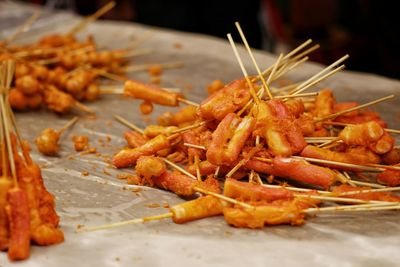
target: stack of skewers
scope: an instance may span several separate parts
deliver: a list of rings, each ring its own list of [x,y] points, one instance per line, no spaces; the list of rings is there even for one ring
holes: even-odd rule
[[[215,81],[210,87],[214,92],[199,104],[188,106],[174,114],[170,112],[159,117],[159,125],[150,125],[143,129],[116,115],[117,120],[133,130],[124,133],[128,147],[115,154],[112,161],[116,168],[135,168],[136,175],[128,178],[128,183],[155,187],[170,191],[182,197],[195,199],[171,207],[169,213],[105,225],[82,228],[78,231],[96,230],[166,218],[172,218],[175,223],[182,223],[212,216],[223,215],[227,223],[236,227],[261,228],[267,225],[287,224],[302,225],[308,216],[323,212],[389,210],[399,209],[400,198],[393,191],[399,190],[400,180],[400,152],[392,135],[400,131],[386,128],[386,124],[377,113],[370,111],[367,107],[392,99],[394,94],[363,104],[352,102],[336,102],[331,89],[326,89],[313,93],[303,92],[345,67],[341,63],[349,56],[345,56],[303,82],[295,83],[279,89],[273,88],[273,82],[308,59],[307,54],[318,48],[317,44],[308,49],[311,39],[286,55],[280,55],[276,62],[263,72],[259,69],[238,22],[238,30],[257,71],[257,76],[248,76],[230,34],[228,38],[244,74],[244,78],[236,80],[224,86]],[[131,80],[125,83],[124,91],[127,96],[162,105],[177,106],[178,96],[157,87]],[[347,205],[322,207],[330,203],[343,203]],[[374,180],[370,180],[365,173],[372,174]]]
[[[60,114],[68,113],[74,108],[91,113],[91,109],[80,102],[85,101],[94,101],[102,94],[109,94],[110,90],[100,88],[100,83],[104,78],[121,83],[126,80],[125,73],[134,71],[153,70],[155,65],[159,68],[174,68],[183,66],[180,62],[136,65],[128,65],[130,58],[150,53],[151,49],[136,49],[140,42],[145,40],[149,35],[143,36],[143,40],[138,39],[131,47],[119,50],[111,50],[101,49],[92,36],[88,36],[84,41],[78,40],[75,35],[90,23],[114,7],[115,2],[110,2],[94,14],[82,21],[65,34],[52,34],[43,37],[35,43],[20,45],[11,45],[12,40],[16,38],[17,34],[13,35],[0,44],[0,62],[11,59],[16,61],[15,74],[9,96],[10,104],[14,110],[26,110],[37,109],[44,106],[53,111]],[[35,13],[23,26],[30,25],[38,17]],[[17,30],[18,34],[22,33]]]
[[[0,88],[1,92],[0,101],[0,112],[1,116],[0,121],[1,172],[0,185],[0,251],[8,251],[9,260],[22,260],[29,257],[31,243],[43,246],[51,245],[62,242],[64,238],[63,232],[58,228],[59,218],[55,210],[55,203],[54,196],[47,191],[44,185],[40,167],[30,158],[30,148],[29,143],[20,137],[11,108],[7,100],[13,75],[14,67],[14,61],[6,61],[0,65]]]

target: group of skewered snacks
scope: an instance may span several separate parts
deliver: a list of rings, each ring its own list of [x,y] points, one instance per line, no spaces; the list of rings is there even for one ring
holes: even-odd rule
[[[18,110],[36,109],[45,106],[56,113],[69,113],[74,106],[85,111],[89,110],[78,101],[93,101],[99,97],[100,91],[98,84],[101,77],[120,77],[127,62],[127,57],[132,54],[132,50],[99,50],[91,35],[84,41],[80,41],[72,35],[61,35],[55,34],[43,37],[36,43],[27,45],[9,46],[2,49],[0,53],[0,60],[16,59],[15,75],[9,97],[10,103],[13,109]]]
[[[136,175],[124,176],[130,184],[145,185],[170,191],[186,199],[194,199],[172,207],[169,213],[131,221],[140,222],[171,217],[176,224],[212,216],[223,215],[227,223],[236,227],[261,228],[267,225],[287,224],[302,225],[307,215],[324,211],[398,209],[400,197],[392,193],[400,183],[400,150],[395,145],[395,138],[389,133],[398,131],[384,128],[388,126],[378,114],[364,107],[394,97],[389,97],[362,105],[356,102],[336,102],[331,89],[323,89],[310,98],[282,93],[271,98],[261,93],[264,89],[255,80],[239,79],[224,85],[220,82],[213,82],[208,89],[213,92],[197,106],[193,105],[187,106],[175,113],[167,112],[158,118],[159,124],[146,126],[143,130],[120,117],[116,119],[134,130],[123,133],[128,146],[113,156],[112,162],[117,169],[134,167]],[[178,106],[177,95],[151,85],[132,80],[125,83],[124,91],[126,95],[157,104],[172,106]],[[318,207],[328,202],[346,203],[344,206]],[[96,230],[114,226],[110,224],[86,229]],[[365,172],[375,174],[376,182],[365,176]],[[349,173],[358,176],[358,180],[352,179]],[[114,225],[120,226],[123,222]]]
[[[13,65],[9,61],[0,65],[0,77],[1,82],[0,87],[2,91],[0,98],[1,118],[0,133],[0,146],[1,150],[0,157],[1,161],[0,194],[0,251],[8,251],[8,256],[10,260],[22,260],[28,258],[30,254],[30,243],[42,246],[50,245],[62,242],[64,238],[63,232],[58,228],[59,218],[55,210],[55,200],[53,195],[46,190],[42,177],[40,167],[31,159],[29,143],[21,138],[18,134],[13,113],[7,100],[7,96],[12,79],[12,73]]]

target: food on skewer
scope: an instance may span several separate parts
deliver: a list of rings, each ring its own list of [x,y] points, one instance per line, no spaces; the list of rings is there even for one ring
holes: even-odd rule
[[[7,94],[11,84],[14,66],[12,61],[8,61],[0,66],[0,79],[2,83],[0,87],[4,88],[0,97],[1,120],[0,127],[1,164],[0,191],[0,250],[8,252],[9,259],[13,261],[27,259],[30,255],[30,244],[32,243],[43,246],[55,244],[63,242],[64,238],[63,232],[58,228],[59,218],[55,210],[55,201],[54,196],[47,191],[44,185],[40,168],[30,157],[30,147],[26,140],[22,140],[16,127],[16,123],[7,99]]]
[[[215,178],[225,176],[223,190],[224,196],[247,203],[251,206],[238,206],[227,203],[215,215],[223,214],[228,223],[238,227],[261,228],[265,225],[287,224],[298,225],[304,223],[307,213],[316,214],[314,208],[327,201],[373,205],[387,205],[388,201],[399,202],[399,198],[391,193],[375,192],[368,187],[354,187],[358,182],[342,174],[342,170],[358,172],[367,171],[381,172],[382,182],[393,166],[378,164],[385,160],[394,162],[398,159],[393,137],[383,128],[385,124],[377,113],[370,120],[361,120],[357,124],[340,129],[335,127],[335,123],[343,118],[350,121],[361,114],[370,114],[364,108],[394,97],[389,96],[361,105],[350,103],[337,103],[331,90],[325,89],[317,94],[300,96],[299,92],[341,68],[332,69],[347,57],[344,57],[311,78],[302,86],[297,86],[292,94],[265,97],[265,84],[259,84],[254,77],[249,83],[249,78],[236,80],[224,86],[216,83],[214,92],[199,105],[198,109],[194,106],[185,107],[176,113],[165,113],[159,117],[159,125],[150,125],[144,130],[118,119],[133,130],[124,134],[130,149],[124,149],[113,156],[113,163],[118,169],[133,166],[146,185],[162,188],[184,197],[193,197],[194,193],[203,191],[193,189],[210,181],[216,190],[220,190]],[[178,106],[178,95],[134,81],[126,81],[125,92],[143,100],[170,106]],[[235,180],[261,174],[273,175],[269,182],[283,179],[300,184],[302,188],[284,186],[272,189],[254,182],[264,183],[262,179],[250,179],[250,183]],[[282,55],[269,72],[268,82],[274,79],[274,73],[282,73],[288,64]],[[180,156],[179,162],[187,168],[170,165],[176,170],[170,171],[160,162],[163,157],[175,157]],[[172,213],[135,220],[131,223],[176,216]],[[328,191],[308,191],[303,187],[322,188]],[[305,100],[315,96],[313,105],[305,105]],[[356,190],[372,190],[357,194],[350,192]],[[151,94],[144,95],[145,88],[150,89]],[[219,195],[214,198],[223,203]],[[208,193],[214,191],[208,186]]]
[[[38,149],[42,154],[49,156],[56,156],[60,150],[59,143],[60,136],[69,128],[73,126],[77,121],[80,117],[75,117],[72,119],[64,125],[61,129],[57,130],[56,130],[52,128],[47,128],[44,130],[36,137],[35,142]]]
[[[139,65],[128,66],[130,57],[148,53],[149,49],[136,50],[132,48],[116,50],[100,50],[91,34],[83,41],[77,39],[75,34],[103,14],[109,11],[116,3],[110,2],[97,12],[83,21],[67,34],[52,34],[42,37],[39,41],[29,44],[14,46],[7,43],[0,51],[0,61],[11,59],[16,60],[15,74],[10,95],[10,104],[14,110],[27,110],[36,109],[44,106],[57,113],[69,113],[74,107],[84,112],[93,113],[91,109],[83,105],[80,101],[94,101],[100,97],[101,91],[99,84],[103,77],[121,82],[128,80],[123,74],[129,72],[150,70],[160,76],[163,69],[181,67],[182,62]],[[151,103],[146,103],[141,107],[145,114],[151,113],[152,108]]]
[[[78,135],[80,136],[73,136],[72,140],[73,140],[75,151],[80,152],[89,149],[89,138],[87,136],[83,135]]]

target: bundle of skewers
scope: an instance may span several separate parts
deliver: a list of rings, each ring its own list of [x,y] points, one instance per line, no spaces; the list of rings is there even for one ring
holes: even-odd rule
[[[142,40],[138,40],[128,48],[117,50],[109,50],[99,47],[92,36],[88,36],[83,42],[77,39],[76,34],[83,29],[90,23],[114,7],[115,2],[110,2],[94,14],[83,20],[65,34],[52,34],[43,37],[35,43],[20,45],[12,45],[11,41],[16,38],[17,34],[13,35],[0,44],[0,61],[11,59],[16,60],[15,75],[9,95],[10,104],[14,110],[26,110],[37,109],[43,106],[57,113],[63,114],[68,113],[74,108],[91,114],[92,110],[80,102],[87,101],[94,101],[102,94],[108,94],[110,90],[100,88],[100,83],[106,79],[120,83],[127,80],[125,74],[129,72],[144,71],[154,72],[155,65],[160,72],[163,68],[173,68],[182,66],[181,62],[137,65],[127,65],[133,57],[150,53],[151,49],[137,49],[138,44],[149,36],[144,36]],[[35,13],[24,25],[33,23],[32,19],[38,19]],[[18,34],[22,33],[17,30]]]
[[[30,243],[45,246],[59,243],[64,240],[63,232],[58,228],[59,218],[55,210],[55,203],[54,196],[46,190],[41,174],[41,169],[32,159],[30,155],[30,147],[28,142],[22,139],[19,133],[8,99],[14,68],[14,61],[6,61],[0,65],[0,88],[1,92],[0,101],[0,112],[1,116],[0,131],[1,162],[0,193],[0,251],[8,251],[8,256],[10,260],[22,260],[28,258],[30,254]]]
[[[307,60],[307,54],[317,49],[318,45],[310,46],[310,39],[286,55],[281,54],[275,63],[264,71],[260,70],[240,26],[235,23],[257,71],[257,76],[248,76],[233,40],[228,33],[228,38],[245,77],[224,85],[214,81],[208,88],[210,95],[199,104],[190,105],[175,113],[168,112],[159,116],[159,125],[149,125],[143,130],[120,116],[116,116],[117,120],[131,129],[123,134],[128,146],[113,156],[112,163],[117,168],[135,168],[136,175],[124,176],[130,184],[151,186],[172,192],[179,196],[190,200],[171,207],[169,213],[93,227],[83,227],[77,231],[92,231],[160,219],[171,218],[177,224],[213,216],[223,215],[227,223],[236,227],[262,228],[266,225],[302,225],[308,217],[325,212],[338,212],[386,210],[400,209],[400,197],[394,193],[400,184],[400,151],[392,134],[398,134],[400,131],[386,128],[388,124],[376,113],[367,108],[372,105],[392,99],[393,94],[368,103],[336,102],[331,88],[308,94],[305,91],[344,68],[343,62],[348,56],[346,55],[306,80],[276,88],[278,79]],[[179,96],[152,85],[130,80],[125,83],[124,91],[127,96],[160,105],[177,106]]]

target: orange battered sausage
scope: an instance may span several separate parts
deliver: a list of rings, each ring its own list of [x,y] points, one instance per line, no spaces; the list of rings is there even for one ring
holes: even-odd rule
[[[236,111],[244,106],[250,99],[250,94],[245,79],[237,80],[230,83],[223,88],[217,91],[211,95],[201,102],[199,112],[200,116],[205,119],[214,119],[221,120],[227,115]]]
[[[170,143],[165,135],[158,135],[158,136],[150,140],[144,144],[142,146],[130,149],[124,149],[117,153],[113,158],[113,164],[118,168],[122,168],[130,166],[135,164],[137,160],[140,156],[148,156],[153,155],[159,151],[170,147]]]
[[[170,210],[173,214],[172,218],[174,222],[179,224],[208,217],[216,216],[222,214],[222,210],[224,205],[221,200],[212,196],[203,196],[194,200],[188,201],[181,204],[175,205],[170,208]]]
[[[289,190],[282,188],[268,188],[264,186],[260,185],[253,184],[246,182],[241,182],[230,178],[226,178],[224,185],[224,195],[232,198],[239,199],[245,201],[261,201],[259,200],[267,201],[271,201],[279,199],[289,199],[293,198],[293,194]]]
[[[140,99],[154,103],[167,106],[178,106],[179,102],[177,101],[181,94],[166,91],[161,88],[154,85],[142,83],[134,80],[130,80],[125,82],[124,89],[124,94],[131,97],[135,98]]]
[[[28,201],[27,196],[25,192],[19,188],[13,188],[8,191],[8,205],[6,208],[6,210],[10,227],[10,238],[8,252],[8,256],[10,260],[22,260],[28,258],[30,254],[30,215]]]

